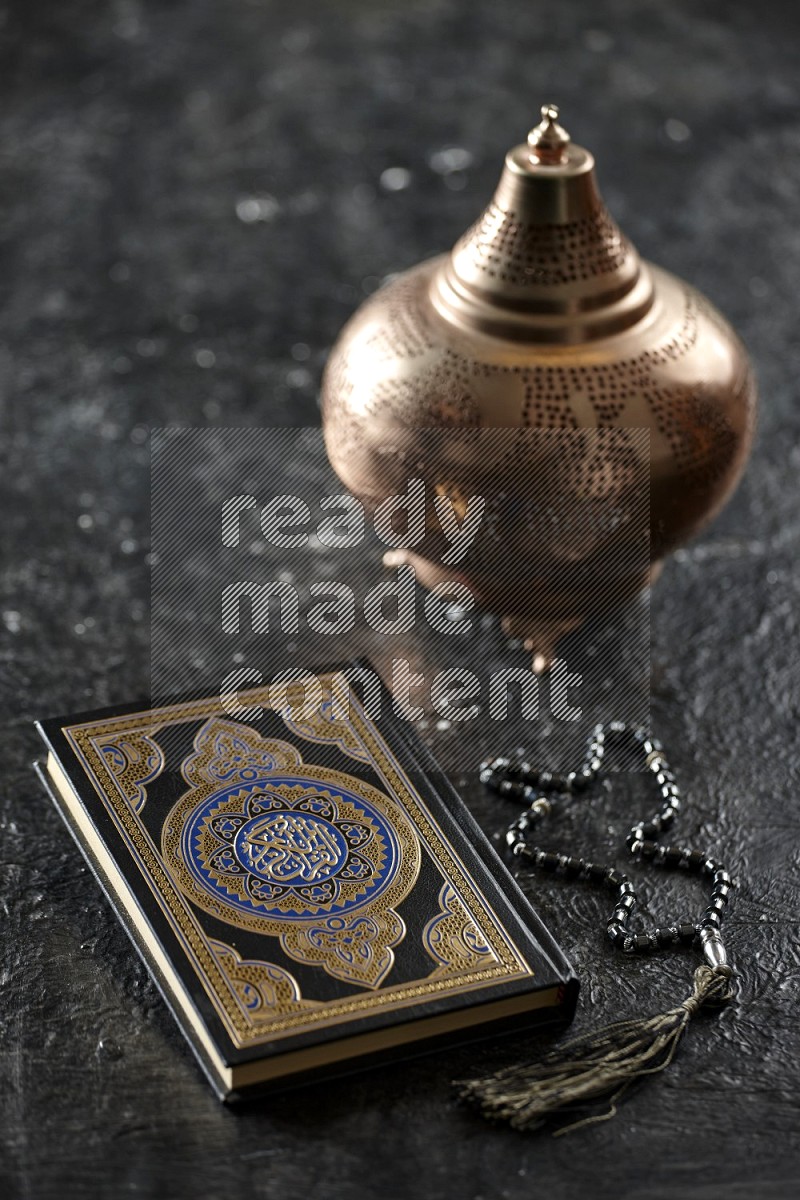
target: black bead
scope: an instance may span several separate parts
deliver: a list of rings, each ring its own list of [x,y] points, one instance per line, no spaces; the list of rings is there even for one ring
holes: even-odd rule
[[[682,922],[677,925],[678,935],[682,942],[692,942],[696,935],[697,930],[694,924],[689,922]]]
[[[651,840],[645,840],[640,848],[639,853],[644,859],[652,859],[654,856],[658,848],[655,842]]]
[[[550,852],[546,852],[539,858],[537,858],[538,863],[544,870],[551,871],[555,871],[559,864],[559,857],[557,854]]]
[[[676,867],[684,860],[685,853],[682,848],[674,846],[665,847],[664,860],[665,865],[669,867]]]
[[[641,933],[634,936],[635,948],[636,952],[643,952],[652,948],[652,944],[650,936],[647,934]]]
[[[676,939],[675,935],[670,927],[658,927],[655,932],[657,940],[660,946],[671,946]]]
[[[617,888],[623,883],[627,881],[627,877],[620,872],[613,868],[607,868],[605,875],[605,882],[608,887],[613,889]]]
[[[605,884],[608,868],[601,864],[592,864],[589,869],[589,876],[592,882]]]

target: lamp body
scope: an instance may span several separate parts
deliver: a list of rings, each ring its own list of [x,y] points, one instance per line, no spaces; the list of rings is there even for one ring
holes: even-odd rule
[[[484,490],[511,492],[493,535],[503,555],[481,565],[480,554],[460,568],[461,576],[482,603],[505,617],[508,630],[523,637],[541,669],[552,659],[558,638],[591,615],[628,601],[655,578],[664,557],[709,522],[733,490],[746,462],[754,427],[757,391],[746,351],[730,325],[696,288],[642,259],[608,214],[597,190],[592,156],[570,142],[547,108],[541,126],[509,153],[497,192],[489,206],[449,253],[422,263],[387,283],[358,310],[342,332],[327,362],[322,394],[324,435],[331,464],[345,485],[369,507],[416,473],[457,504]],[[642,554],[640,530],[601,521],[591,537],[563,517],[591,497],[605,496],[606,514],[632,506],[631,487],[640,485],[646,471],[648,547]],[[427,587],[459,574],[443,563],[433,514],[429,541],[404,553]],[[547,538],[536,523],[520,520],[520,502],[533,495],[561,517]],[[502,452],[487,454],[491,430],[518,432],[501,436]],[[450,448],[437,462],[430,457],[431,444]],[[610,558],[629,567],[602,573]],[[624,553],[624,538],[637,538],[629,556]]]

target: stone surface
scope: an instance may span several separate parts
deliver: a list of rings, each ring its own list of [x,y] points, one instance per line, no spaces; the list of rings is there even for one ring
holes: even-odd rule
[[[557,5],[413,0],[346,3],[65,2],[11,7],[2,17],[0,238],[3,266],[1,675],[3,718],[0,1019],[2,1194],[39,1200],[60,1196],[362,1196],[452,1198],[551,1196],[794,1196],[799,1169],[796,903],[798,899],[798,468],[796,281],[800,270],[797,9],[789,4],[572,2]],[[148,426],[315,424],[319,371],[341,323],[382,277],[452,243],[495,184],[501,157],[548,99],[559,101],[572,134],[597,153],[606,201],[643,253],[693,280],[736,324],[756,359],[764,401],[758,441],[744,485],[713,528],[669,562],[652,600],[652,717],[691,798],[681,835],[722,851],[741,881],[727,929],[742,976],[741,1004],[695,1026],[671,1072],[639,1089],[613,1121],[559,1140],[491,1128],[453,1100],[449,1079],[518,1058],[520,1048],[492,1041],[226,1112],[209,1092],[148,977],[31,774],[35,717],[127,700],[148,690]],[[684,993],[691,966],[683,957],[621,965],[604,938],[601,901],[558,884],[525,884],[580,970],[585,989],[576,1027],[672,1002]],[[610,806],[566,830],[570,843],[610,856],[640,782],[627,779],[605,796]],[[464,750],[453,777],[489,833],[501,818],[474,778],[471,744],[453,729],[433,732],[431,742],[449,764]],[[646,882],[653,915],[697,903],[690,884]]]

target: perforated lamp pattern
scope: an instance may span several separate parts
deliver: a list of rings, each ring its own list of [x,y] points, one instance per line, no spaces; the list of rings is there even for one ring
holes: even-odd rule
[[[481,602],[504,617],[507,630],[524,638],[540,669],[550,661],[559,637],[602,608],[623,604],[656,579],[663,557],[699,530],[727,500],[745,464],[755,426],[756,388],[746,352],[732,328],[702,294],[666,271],[642,260],[607,211],[597,188],[593,156],[571,141],[549,104],[526,142],[509,151],[494,199],[449,253],[424,262],[388,282],[361,307],[345,327],[328,360],[322,394],[325,440],[331,463],[345,485],[370,506],[417,470],[438,491],[463,499],[487,484],[485,450],[475,431],[496,429],[576,431],[544,465],[522,432],[516,461],[496,466],[523,492],[535,470],[540,501],[543,477],[554,501],[564,501],[586,476],[589,443],[581,431],[605,441],[604,473],[619,485],[630,473],[630,457],[617,430],[648,430],[649,554],[628,572],[617,572],[612,585],[598,589],[593,565],[609,555],[602,539],[569,546],[569,531],[549,557],[510,504],[499,532],[508,569],[482,569],[479,561],[465,563],[461,575]],[[455,574],[442,565],[432,538],[404,554],[428,587]],[[462,448],[444,464],[429,461],[430,430]],[[526,564],[533,564],[527,586],[519,585]]]

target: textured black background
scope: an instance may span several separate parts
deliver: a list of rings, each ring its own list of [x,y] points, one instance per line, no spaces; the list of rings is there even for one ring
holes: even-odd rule
[[[0,8],[0,226],[3,300],[2,569],[2,1081],[3,1195],[47,1199],[57,1196],[471,1197],[573,1196],[773,1197],[795,1195],[798,1173],[797,713],[798,535],[797,296],[800,186],[796,6],[777,4],[458,2],[446,0],[98,2],[18,3]],[[237,1113],[220,1109],[27,765],[36,751],[33,717],[125,700],[148,689],[148,426],[172,424],[298,424],[316,422],[319,372],[340,324],[380,278],[450,244],[492,191],[505,148],[525,133],[543,100],[558,100],[574,137],[597,153],[606,201],[643,253],[695,281],[737,325],[756,358],[764,402],[758,442],[746,480],[715,527],[670,561],[653,597],[653,716],[693,801],[681,833],[724,852],[742,881],[728,926],[742,977],[742,1003],[715,1020],[698,1021],[671,1073],[639,1090],[613,1122],[560,1140],[490,1128],[452,1100],[449,1078],[514,1057],[512,1047],[492,1043],[283,1096]],[[636,962],[624,972],[602,936],[598,899],[532,883],[534,901],[579,965],[585,988],[577,1025],[670,1001],[685,990],[690,961]],[[607,794],[607,812],[572,826],[572,843],[610,854],[634,779]],[[488,831],[499,817],[474,781],[466,738],[461,789]],[[697,902],[660,879],[650,911],[663,914]],[[439,150],[454,146],[470,152],[467,170],[446,175]],[[408,187],[388,191],[381,173],[400,166]],[[452,747],[453,729],[432,738]]]

